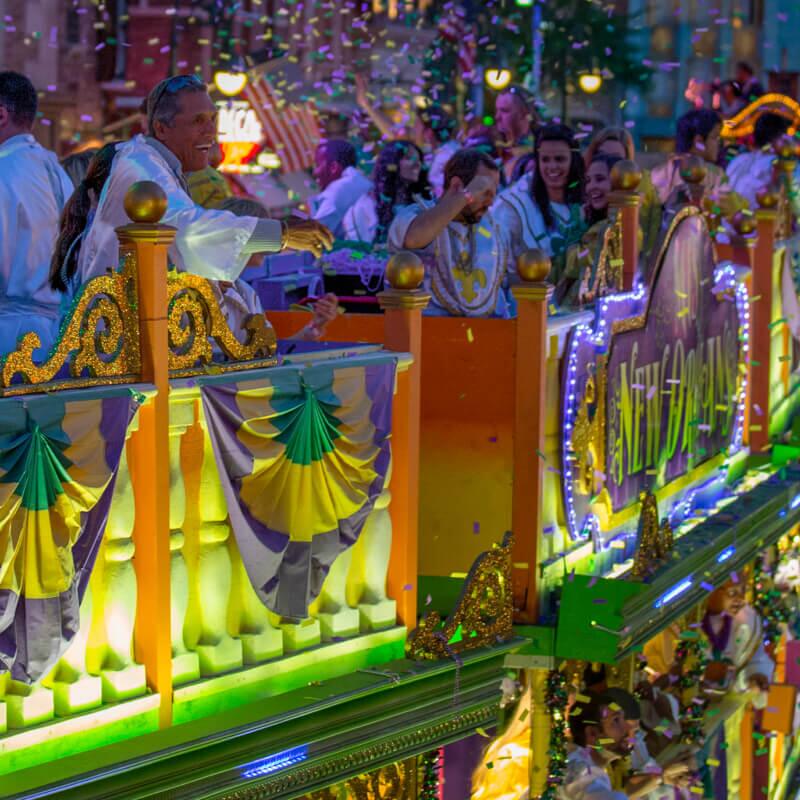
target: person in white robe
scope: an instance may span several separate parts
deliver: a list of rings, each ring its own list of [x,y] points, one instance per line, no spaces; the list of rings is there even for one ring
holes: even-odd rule
[[[774,673],[774,663],[764,649],[761,620],[755,610],[746,602],[744,580],[731,580],[710,595],[701,627],[706,636],[712,662],[707,673],[710,685],[747,696],[755,708],[762,709],[766,706],[767,692]],[[738,798],[741,781],[741,728],[745,706],[744,702],[725,722],[724,729],[726,749],[728,798]]]
[[[56,155],[39,145],[31,133],[37,110],[36,90],[28,78],[15,72],[0,72],[0,357],[17,349],[18,338],[28,332],[38,333],[41,345],[33,354],[37,360],[45,357],[57,334],[60,297],[49,285],[50,258],[59,229],[59,216],[73,189],[71,182],[59,164]]]
[[[330,140],[319,145],[316,152],[313,176],[322,190],[308,200],[312,218],[320,222],[332,231],[336,238],[342,238],[344,233],[343,222],[346,213],[358,200],[372,188],[372,183],[357,167],[357,153],[352,144],[343,140]]]
[[[209,279],[235,281],[254,252],[279,252],[286,248],[309,250],[317,255],[332,245],[332,236],[325,226],[313,221],[291,220],[287,222],[251,217],[238,217],[229,212],[203,208],[195,204],[189,194],[185,173],[205,169],[215,139],[217,110],[203,83],[196,76],[180,75],[163,81],[147,96],[148,136],[139,135],[118,148],[108,180],[103,189],[94,218],[81,246],[78,274],[81,284],[118,266],[120,246],[114,229],[130,222],[124,208],[125,195],[133,183],[146,180],[156,182],[167,194],[167,209],[161,223],[177,228],[175,240],[167,252],[171,261],[179,271],[190,272]]]
[[[429,187],[423,168],[423,153],[411,140],[395,140],[385,145],[377,158],[373,172],[373,188],[359,199],[347,212],[343,220],[344,238],[349,241],[367,242],[381,247],[385,245],[391,222],[398,208],[413,203],[416,196],[429,194]]]
[[[508,242],[490,211],[499,184],[499,171],[493,161],[479,150],[460,150],[449,160],[445,175],[445,192],[437,204],[418,197],[416,202],[399,210],[389,230],[388,244],[390,252],[410,250],[419,254],[425,266],[425,287],[433,297],[426,310],[427,314],[478,317],[509,317],[512,313],[503,289],[509,254]]]
[[[726,170],[730,188],[747,200],[752,211],[758,209],[757,195],[760,190],[772,184],[777,176],[777,157],[773,148],[780,139],[787,134],[790,122],[780,115],[773,113],[765,113],[760,116],[754,125],[754,149],[736,156],[728,165]],[[800,195],[795,175],[793,172],[787,190],[795,214],[800,214]]]

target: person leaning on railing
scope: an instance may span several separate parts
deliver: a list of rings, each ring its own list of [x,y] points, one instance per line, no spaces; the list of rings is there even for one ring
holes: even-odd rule
[[[209,153],[215,141],[217,110],[203,82],[194,75],[181,75],[162,81],[149,93],[146,104],[148,136],[139,135],[119,147],[107,182],[99,199],[96,213],[83,240],[78,260],[77,279],[82,284],[119,263],[119,243],[114,229],[129,223],[124,207],[125,194],[134,182],[149,180],[158,183],[167,195],[167,210],[161,222],[178,230],[168,253],[177,269],[215,280],[236,280],[253,252],[277,252],[284,249],[308,250],[318,256],[332,245],[332,235],[326,227],[315,221],[290,220],[286,222],[252,217],[237,217],[229,212],[203,208],[195,204],[189,194],[185,174],[204,169],[208,164]]]
[[[643,169],[638,191],[641,201],[639,215],[639,222],[642,235],[642,252],[649,253],[654,247],[660,231],[663,209],[648,170]],[[606,127],[597,132],[593,137],[583,155],[587,170],[597,154],[609,155],[636,162],[636,155],[633,137],[624,127]]]
[[[594,301],[598,264],[609,223],[608,217],[609,197],[611,190],[611,171],[614,165],[623,159],[618,156],[613,156],[597,153],[587,169],[585,178],[584,193],[586,200],[584,207],[584,217],[589,227],[581,237],[580,241],[568,247],[564,272],[554,292],[554,302],[566,308],[575,308]]]

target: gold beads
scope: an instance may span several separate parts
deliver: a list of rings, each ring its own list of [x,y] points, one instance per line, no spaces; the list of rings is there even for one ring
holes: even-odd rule
[[[638,165],[632,160],[625,159],[618,162],[612,167],[610,175],[611,185],[613,190],[634,191],[638,188],[642,178],[642,172]]]
[[[124,201],[124,208],[129,218],[135,223],[156,224],[162,219],[167,209],[167,196],[161,187],[153,181],[140,181],[131,185],[126,193]]]
[[[518,256],[517,267],[518,273],[521,279],[526,282],[542,282],[546,280],[551,268],[551,262],[550,257],[541,249],[537,248],[533,248],[525,251]]]
[[[424,266],[418,255],[409,251],[403,251],[393,255],[389,260],[386,269],[386,277],[392,289],[399,290],[415,290],[421,285],[424,279]]]

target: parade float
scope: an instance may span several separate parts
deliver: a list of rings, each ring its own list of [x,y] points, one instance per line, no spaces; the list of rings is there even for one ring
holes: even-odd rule
[[[564,771],[568,693],[588,663],[605,664],[612,684],[632,689],[653,674],[660,651],[678,679],[675,742],[702,755],[696,794],[724,798],[731,719],[742,727],[737,752],[741,797],[784,796],[800,746],[795,735],[794,596],[800,481],[793,425],[797,403],[797,242],[781,190],[764,189],[755,215],[731,219],[723,236],[701,193],[701,166],[687,163],[688,201],[668,214],[655,251],[638,253],[638,169],[629,162],[615,167],[611,226],[595,268],[604,288],[593,307],[562,315],[552,306],[548,259],[533,250],[520,259],[516,320],[425,316],[422,266],[411,253],[392,258],[378,314],[346,314],[332,324],[325,344],[289,341],[304,312],[267,312],[276,333],[256,317],[231,332],[206,280],[167,271],[166,252],[174,232],[158,223],[163,209],[152,185],[132,188],[119,269],[85,285],[46,362],[35,362],[32,334],[0,362],[4,560],[0,766],[11,797],[372,798],[455,797],[501,719],[501,680],[515,670],[521,685],[521,748],[500,758],[523,763],[533,797],[554,797]],[[765,706],[719,680],[711,693],[700,629],[709,596],[732,583],[743,585],[777,663]],[[478,733],[469,767],[454,747]],[[777,154],[789,172],[791,152]]]
[[[330,797],[329,785],[361,797],[414,797],[435,779],[438,749],[496,721],[504,654],[521,644],[512,633],[508,578],[512,546],[498,547],[477,560],[448,618],[460,628],[444,643],[460,662],[438,663],[439,637],[417,628],[417,489],[419,377],[411,355],[421,308],[415,271],[399,270],[383,297],[385,338],[397,347],[280,343],[261,317],[250,318],[244,331],[230,331],[208,281],[167,270],[167,249],[176,231],[159,223],[166,200],[157,185],[134,185],[125,204],[133,224],[120,229],[120,268],[83,286],[47,359],[33,360],[38,341],[30,334],[0,363],[2,526],[4,547],[0,764],[5,797]],[[404,650],[414,640],[414,657]]]
[[[516,632],[530,643],[506,659],[506,666],[523,670],[529,724],[521,736],[531,741],[531,796],[554,797],[564,768],[567,688],[591,661],[609,664],[610,683],[630,689],[648,673],[646,657],[667,630],[678,629],[670,653],[681,690],[676,742],[700,754],[694,791],[710,797],[727,797],[725,759],[702,751],[704,746],[726,749],[725,720],[742,721],[742,746],[734,757],[742,797],[782,796],[798,754],[794,720],[796,674],[786,656],[792,634],[775,609],[789,601],[773,586],[768,557],[800,524],[800,475],[793,426],[798,400],[795,347],[797,317],[797,244],[783,190],[765,187],[754,215],[740,213],[723,225],[702,195],[703,164],[691,161],[686,166],[686,205],[669,210],[659,243],[653,253],[637,253],[638,171],[631,163],[615,169],[612,233],[597,259],[608,290],[595,306],[573,314],[553,313],[546,277],[549,265],[541,253],[529,253],[520,261],[517,320],[425,317],[415,334],[421,340],[420,475],[420,592],[439,616],[444,614],[473,558],[509,529],[515,533],[512,580]],[[729,692],[724,680],[707,692],[701,626],[708,597],[734,579],[746,585],[748,601],[759,610],[777,664],[765,708],[755,709],[749,694]],[[350,314],[334,323],[330,337],[350,341],[381,341],[381,319]],[[290,314],[272,314],[279,332],[297,324]],[[786,172],[794,168],[791,147],[776,153]]]

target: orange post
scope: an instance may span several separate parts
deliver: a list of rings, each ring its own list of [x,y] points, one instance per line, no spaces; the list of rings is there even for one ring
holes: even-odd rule
[[[166,198],[161,188],[151,182],[140,182],[131,187],[125,201],[125,208],[134,223],[117,229],[121,250],[134,253],[137,261],[141,370],[142,381],[154,385],[154,396],[140,408],[139,430],[130,437],[129,460],[135,498],[134,559],[138,588],[138,604],[134,637],[136,656],[144,665],[149,688],[160,695],[159,723],[162,728],[170,726],[172,717],[172,667],[171,663],[169,509],[170,486],[169,467],[169,388],[167,310],[167,250],[175,236],[175,229],[158,223],[166,209]]]
[[[749,429],[748,439],[752,453],[766,450],[769,445],[770,382],[772,296],[773,292],[772,277],[774,248],[776,235],[778,197],[774,192],[762,191],[758,196],[761,207],[756,213],[757,238],[754,251],[751,303],[750,388]]]
[[[641,170],[633,161],[623,160],[614,165],[611,172],[612,191],[609,197],[609,206],[618,216],[621,226],[623,291],[632,291],[639,260],[639,212],[641,199],[637,190],[642,178]]]
[[[538,543],[542,528],[545,434],[547,336],[547,311],[553,287],[544,281],[550,270],[550,259],[540,250],[530,250],[520,256],[518,267],[521,282],[512,288],[517,304],[515,362],[515,390],[512,493],[512,529],[515,536],[513,574],[513,587],[516,622],[535,623],[538,618],[538,599],[536,589],[538,562]]]
[[[414,362],[407,369],[398,373],[393,408],[391,502],[389,506],[393,532],[387,586],[389,596],[396,601],[398,622],[410,628],[415,627],[417,619],[420,429],[422,328],[422,313],[431,296],[419,289],[424,277],[424,270],[420,259],[413,253],[404,252],[394,255],[387,266],[387,279],[391,288],[377,295],[384,314],[384,345],[389,350],[411,353]]]

